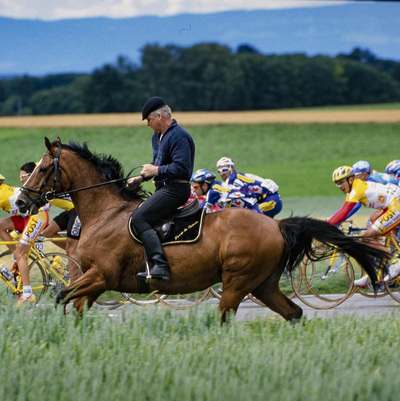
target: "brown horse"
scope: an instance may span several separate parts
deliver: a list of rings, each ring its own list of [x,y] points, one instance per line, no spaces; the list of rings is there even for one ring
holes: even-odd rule
[[[236,311],[245,295],[251,293],[268,307],[290,321],[302,317],[302,309],[283,294],[279,288],[279,280],[285,267],[290,273],[299,264],[305,255],[317,259],[326,256],[313,254],[312,243],[314,239],[326,244],[333,244],[356,259],[375,283],[377,279],[375,268],[376,257],[386,257],[380,251],[345,235],[339,230],[325,222],[307,217],[293,217],[280,220],[275,220],[246,209],[232,208],[205,216],[202,236],[196,243],[166,246],[165,251],[171,270],[171,280],[167,282],[152,280],[144,290],[136,276],[140,269],[144,255],[143,247],[131,239],[127,225],[128,218],[144,199],[144,193],[140,187],[133,191],[126,188],[120,163],[110,156],[96,155],[88,150],[86,143],[82,145],[72,142],[63,146],[59,138],[52,143],[46,138],[45,143],[48,150],[24,187],[18,199],[19,211],[33,213],[57,194],[69,192],[82,223],[82,230],[78,248],[84,275],[60,293],[59,299],[66,303],[74,299],[74,307],[82,314],[86,301],[89,308],[102,293],[108,290],[132,293],[159,291],[164,294],[190,293],[203,290],[218,282],[223,282],[223,291],[219,306],[221,313],[221,322],[225,321],[227,312]]]

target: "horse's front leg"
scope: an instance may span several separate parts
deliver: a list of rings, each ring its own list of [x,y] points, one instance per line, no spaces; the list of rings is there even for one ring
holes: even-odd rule
[[[95,300],[103,293],[107,290],[106,282],[102,276],[99,273],[97,269],[94,267],[86,271],[86,273],[70,285],[65,288],[58,294],[56,302],[57,304],[61,302],[67,303],[75,299],[74,306],[81,315],[84,309],[85,302],[86,300],[88,309],[92,306]]]

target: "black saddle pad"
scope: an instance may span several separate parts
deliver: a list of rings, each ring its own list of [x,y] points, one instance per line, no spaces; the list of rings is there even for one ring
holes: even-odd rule
[[[187,244],[197,242],[202,234],[203,222],[205,213],[205,209],[201,209],[191,215],[183,217],[175,217],[171,222],[168,232],[160,234],[157,229],[156,229],[161,239],[162,245]],[[128,222],[128,227],[131,237],[138,242],[142,243],[137,236],[132,230],[131,225],[131,216]]]

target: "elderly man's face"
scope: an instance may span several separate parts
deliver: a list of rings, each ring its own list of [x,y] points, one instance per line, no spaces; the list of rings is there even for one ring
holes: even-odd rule
[[[162,116],[161,113],[159,113],[155,115],[155,116],[151,114],[148,115],[146,119],[147,121],[147,126],[151,127],[154,133],[159,133],[161,132],[161,120]]]

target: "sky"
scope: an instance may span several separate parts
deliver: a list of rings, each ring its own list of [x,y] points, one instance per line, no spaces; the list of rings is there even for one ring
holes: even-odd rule
[[[0,16],[17,19],[50,20],[96,17],[124,18],[151,15],[156,16],[170,16],[185,13],[210,13],[234,10],[244,10],[294,8],[312,6],[312,7],[345,3],[344,1],[326,0],[61,0],[0,0]]]

